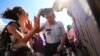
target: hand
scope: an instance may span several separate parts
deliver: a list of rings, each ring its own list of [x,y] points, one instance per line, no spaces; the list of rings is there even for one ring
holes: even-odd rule
[[[59,52],[63,50],[64,46],[61,44],[59,44],[57,48],[57,52]]]
[[[28,30],[31,30],[32,28],[32,22],[29,20],[26,21],[26,26]]]
[[[79,45],[79,41],[77,40],[75,40],[74,43],[75,46],[78,46]]]
[[[42,13],[43,9],[41,8],[38,13],[37,16],[39,19],[41,15],[43,16],[43,13]]]
[[[34,16],[34,28],[35,32],[38,32],[40,28],[40,19],[38,17]]]

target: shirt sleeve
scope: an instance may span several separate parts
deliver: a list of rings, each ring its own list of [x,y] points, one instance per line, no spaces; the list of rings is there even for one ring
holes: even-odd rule
[[[64,26],[62,22],[59,22],[62,34],[63,33],[65,33],[65,31]]]
[[[44,30],[47,23],[47,22],[43,23],[42,23],[40,27],[42,31],[43,30]]]

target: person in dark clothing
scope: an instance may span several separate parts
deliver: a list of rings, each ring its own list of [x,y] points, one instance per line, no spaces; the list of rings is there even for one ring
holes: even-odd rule
[[[41,37],[39,33],[38,33],[34,35],[32,39],[32,44],[31,45],[34,51],[34,54],[37,56],[44,56],[44,50],[43,39]]]
[[[11,56],[34,56],[31,54],[33,53],[29,51],[31,51],[30,48],[29,49],[26,45],[25,47],[18,48],[17,50],[13,52]]]

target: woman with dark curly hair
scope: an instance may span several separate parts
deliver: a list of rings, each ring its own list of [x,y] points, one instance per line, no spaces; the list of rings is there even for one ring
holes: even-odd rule
[[[16,50],[19,51],[16,49],[22,50],[19,48],[22,48],[24,50],[22,47],[27,46],[26,43],[32,38],[33,34],[34,34],[38,31],[39,27],[39,19],[35,17],[34,18],[34,28],[33,28],[31,23],[29,22],[28,15],[24,10],[22,7],[17,7],[19,6],[15,7],[12,9],[7,9],[3,14],[3,18],[12,20],[11,23],[10,21],[6,27],[7,32],[10,34],[11,42],[12,43],[10,48],[12,48],[10,50],[14,51],[16,54]],[[26,49],[24,52],[26,55],[26,51],[27,51]],[[21,51],[20,52],[21,54]]]

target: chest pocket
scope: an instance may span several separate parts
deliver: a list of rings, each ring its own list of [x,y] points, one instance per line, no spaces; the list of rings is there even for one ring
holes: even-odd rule
[[[61,33],[61,27],[57,26],[56,27],[54,26],[51,27],[46,29],[47,35],[55,36],[59,36]]]

